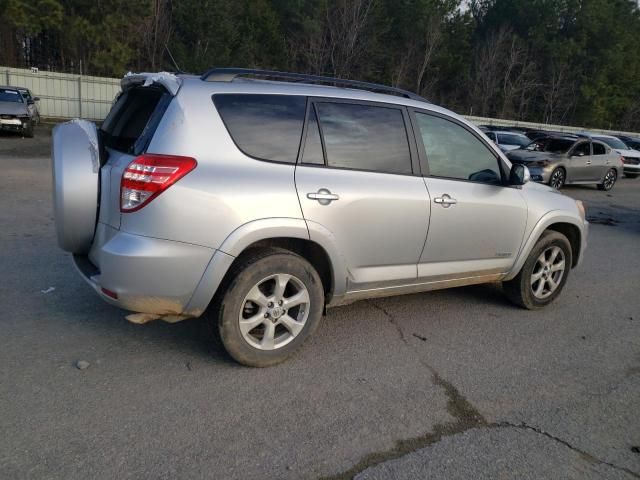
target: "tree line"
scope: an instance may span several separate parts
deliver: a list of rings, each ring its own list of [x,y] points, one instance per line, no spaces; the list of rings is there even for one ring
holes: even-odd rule
[[[181,70],[200,73],[215,65],[275,69],[379,82],[405,88],[460,113],[501,118],[634,131],[640,130],[640,14],[635,0],[139,0],[0,0],[0,61],[2,65],[107,76],[122,76],[126,71],[175,70],[171,55]]]

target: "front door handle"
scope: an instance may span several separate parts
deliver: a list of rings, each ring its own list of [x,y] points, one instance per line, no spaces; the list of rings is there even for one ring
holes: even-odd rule
[[[589,160],[587,160],[586,163],[586,165],[590,165],[593,163]]]
[[[451,198],[448,194],[444,194],[440,197],[435,197],[433,202],[440,205],[444,207],[442,208],[447,208],[451,206],[452,205],[457,204],[457,200],[453,198]]]
[[[317,193],[307,193],[307,198],[309,199],[318,201],[321,205],[329,205],[333,201],[339,200],[339,195],[331,193],[328,189],[324,188],[320,188]]]

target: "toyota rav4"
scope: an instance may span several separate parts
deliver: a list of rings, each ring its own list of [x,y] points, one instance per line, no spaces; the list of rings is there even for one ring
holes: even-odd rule
[[[523,308],[534,309],[550,304],[561,292],[571,271],[584,255],[588,225],[582,204],[550,188],[530,181],[526,166],[512,164],[480,130],[462,118],[409,92],[377,84],[262,70],[214,69],[200,77],[162,73],[127,74],[122,81],[122,91],[99,130],[93,123],[77,119],[54,128],[52,152],[56,225],[59,246],[72,253],[77,270],[105,301],[135,313],[128,318],[139,323],[153,319],[176,321],[208,314],[230,356],[248,366],[269,366],[288,358],[316,330],[326,308],[357,300],[490,282],[501,282],[507,297]]]

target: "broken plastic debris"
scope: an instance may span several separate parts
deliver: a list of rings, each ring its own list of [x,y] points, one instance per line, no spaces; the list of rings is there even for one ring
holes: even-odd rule
[[[160,315],[155,314],[136,313],[125,316],[125,318],[130,322],[136,324],[143,324],[160,318]]]
[[[41,290],[41,291],[43,294],[47,294],[53,292],[55,289],[55,287],[51,287],[53,286],[50,287],[45,290]]]

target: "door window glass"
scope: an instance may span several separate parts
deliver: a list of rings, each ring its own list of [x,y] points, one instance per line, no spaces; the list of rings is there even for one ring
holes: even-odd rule
[[[435,176],[485,183],[497,184],[501,183],[501,176],[497,157],[477,137],[461,126],[453,122],[440,117],[420,113],[416,113],[417,122],[426,152],[430,175]]]
[[[336,103],[317,103],[316,107],[324,139],[328,167],[355,169],[401,174],[412,174],[411,159],[406,129],[401,109],[356,104]]]
[[[596,155],[605,155],[606,153],[606,147],[602,144],[597,142],[593,142],[593,154]]]
[[[590,146],[589,142],[583,142],[574,147],[574,148],[571,155],[574,156],[589,156],[590,154]]]

